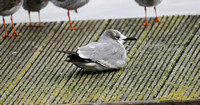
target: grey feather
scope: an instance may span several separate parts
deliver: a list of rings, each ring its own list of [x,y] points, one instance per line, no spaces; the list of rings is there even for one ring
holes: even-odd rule
[[[155,6],[161,3],[163,1],[161,0],[134,0],[141,6],[145,6],[150,7],[151,6]]]
[[[83,58],[87,58],[99,63],[104,66],[112,68],[119,68],[126,65],[126,61],[127,57],[126,56],[126,51],[124,47],[120,44],[116,42],[113,42],[106,41],[102,42],[94,42],[82,47],[80,47],[78,48],[78,52],[79,56]]]
[[[68,55],[69,61],[82,68],[86,71],[97,72],[95,71],[114,70],[118,70],[124,67],[126,67],[125,66],[127,62],[127,56],[125,48],[123,45],[123,42],[129,40],[136,40],[136,38],[131,37],[127,37],[120,33],[119,31],[109,29],[111,30],[107,30],[103,33],[98,42],[93,42],[81,47],[79,47],[77,53],[73,52],[65,51],[58,51],[61,52],[66,53],[70,55]]]

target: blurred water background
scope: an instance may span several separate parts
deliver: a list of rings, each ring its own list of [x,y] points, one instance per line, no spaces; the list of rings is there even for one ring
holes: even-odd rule
[[[121,18],[125,18],[144,17],[145,15],[144,8],[138,5],[135,1],[136,0],[90,0],[90,2],[84,6],[78,9],[78,14],[73,11],[69,12],[71,13],[71,19],[74,20],[81,20],[106,19]],[[157,8],[158,16],[169,15],[193,15],[200,14],[200,0],[163,0],[161,4],[157,6]],[[41,21],[45,22],[50,21],[68,21],[67,14],[67,10],[60,8],[59,8],[55,6],[50,2],[47,7],[41,10]],[[15,13],[13,19],[15,23],[18,22],[29,22],[28,13],[29,12],[25,11],[21,6],[20,10]],[[147,12],[148,17],[154,17],[155,15],[153,7],[148,7]],[[31,12],[32,21],[37,23],[38,19],[38,15],[37,12]],[[10,23],[10,17],[6,17],[6,23]],[[0,24],[2,24],[2,19],[0,19]]]

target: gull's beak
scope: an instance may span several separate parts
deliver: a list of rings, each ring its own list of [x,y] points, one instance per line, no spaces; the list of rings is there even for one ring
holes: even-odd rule
[[[128,41],[126,40],[138,40],[136,38],[132,37],[128,37],[122,40]]]

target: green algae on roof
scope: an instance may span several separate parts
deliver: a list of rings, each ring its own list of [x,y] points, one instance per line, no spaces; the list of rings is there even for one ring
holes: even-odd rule
[[[160,17],[165,23],[157,24],[159,23],[147,27],[139,26],[137,25],[143,23],[144,19],[142,18],[117,19],[99,20],[73,21],[76,26],[82,27],[81,30],[68,30],[69,22],[47,22],[48,27],[42,28],[28,28],[23,26],[29,23],[17,23],[17,29],[21,30],[23,37],[17,37],[1,39],[0,54],[0,104],[65,104],[112,103],[110,102],[121,104],[125,102],[139,102],[137,101],[148,102],[152,99],[154,103],[165,101],[169,102],[175,100],[185,101],[188,100],[198,100],[200,97],[200,71],[200,42],[200,17],[198,15],[164,16]],[[133,36],[137,38],[137,41],[126,42],[125,45],[127,52],[128,58],[126,67],[116,71],[92,73],[87,73],[82,70],[71,63],[65,62],[67,55],[58,53],[55,51],[62,50],[76,51],[77,47],[82,46],[93,41],[97,41],[102,33],[108,29],[114,29],[118,30],[127,36]],[[156,20],[150,17],[149,22],[152,23]],[[9,23],[7,27],[11,27]],[[13,30],[7,30],[10,32]]]

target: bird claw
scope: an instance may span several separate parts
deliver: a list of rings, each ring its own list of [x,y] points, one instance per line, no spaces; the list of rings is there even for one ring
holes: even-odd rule
[[[13,35],[6,34],[2,36],[3,38],[8,37],[12,37]]]
[[[19,35],[17,32],[13,32],[13,34],[11,35],[7,34],[3,35],[3,38],[8,37],[18,36],[22,36],[23,35]]]
[[[12,36],[23,36],[17,33],[18,32],[13,32]]]
[[[46,27],[48,25],[38,24],[37,27]]]
[[[140,26],[149,26],[153,24],[144,23],[146,24],[137,25]]]
[[[160,21],[159,19],[156,19],[156,22],[159,23],[164,23],[164,21]]]
[[[73,30],[77,30],[82,28],[76,27],[69,27]]]
[[[36,26],[32,24],[28,24],[30,25],[27,25],[27,27],[34,27]]]
[[[37,25],[30,24],[26,27],[46,27],[48,25],[44,25],[40,23]]]

